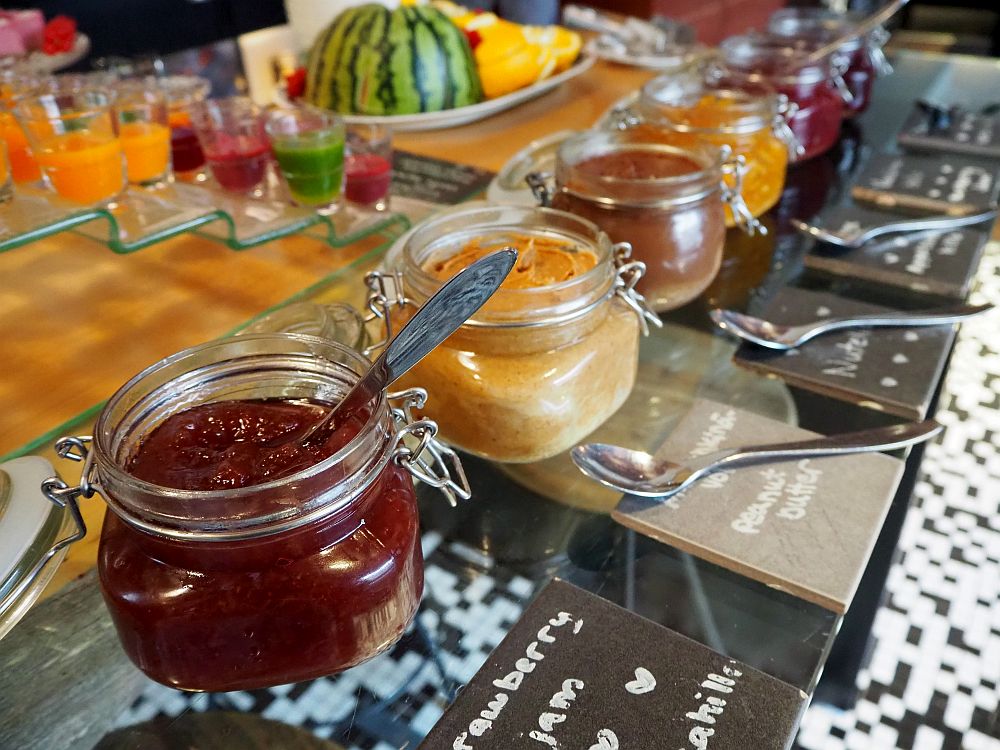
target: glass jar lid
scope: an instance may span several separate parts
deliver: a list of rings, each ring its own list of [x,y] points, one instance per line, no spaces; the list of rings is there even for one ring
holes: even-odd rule
[[[781,84],[806,84],[817,83],[831,77],[833,72],[833,59],[829,56],[817,61],[809,61],[808,53],[822,46],[822,40],[812,41],[799,39],[795,41],[781,35],[752,33],[731,37],[722,42],[719,47],[726,70],[748,76],[748,80]]]
[[[315,336],[337,342],[357,351],[363,350],[369,342],[363,316],[353,307],[345,303],[323,304],[311,302],[299,302],[284,306],[259,318],[240,331],[240,335],[256,333],[288,333]]]
[[[702,75],[668,76],[655,77],[640,89],[638,108],[642,120],[678,131],[709,134],[748,134],[771,127],[781,108],[781,100],[773,88],[762,83],[754,83],[745,87],[736,88]]]
[[[68,548],[57,544],[66,534],[70,526],[67,510],[49,501],[41,491],[42,483],[54,474],[53,466],[40,456],[25,456],[0,465],[0,639],[10,630],[36,600],[51,579]]]
[[[853,18],[821,7],[790,7],[777,10],[770,18],[767,29],[769,33],[792,39],[800,39],[811,45],[826,44],[856,28],[858,22]],[[843,53],[853,52],[862,47],[866,40],[860,35],[846,41],[838,48]]]

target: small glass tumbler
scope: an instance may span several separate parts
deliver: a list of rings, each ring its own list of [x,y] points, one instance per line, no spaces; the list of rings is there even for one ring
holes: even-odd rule
[[[170,178],[170,130],[168,124],[166,98],[162,92],[138,80],[123,81],[114,88],[115,98],[114,110],[122,149],[125,155],[127,176],[130,183],[142,186],[151,186],[165,183]]]
[[[248,97],[235,97],[208,100],[193,104],[190,109],[191,119],[212,175],[222,188],[232,192],[247,193],[257,190],[266,177],[271,151],[264,129],[261,111]]]
[[[339,202],[344,178],[344,162],[345,130],[343,121],[334,114],[310,108],[296,107],[274,110],[267,117],[266,128],[274,156],[292,199],[297,205],[326,210],[333,210]]]
[[[392,172],[392,150],[391,131],[382,125],[351,125],[347,127],[345,169],[345,197],[349,203],[371,210],[381,211],[388,209]]]
[[[115,131],[111,96],[97,90],[82,90],[77,92],[50,93],[23,99],[16,104],[14,113],[28,137],[31,148],[49,183],[60,196],[74,202],[85,204],[107,203],[114,200],[125,188],[125,170],[121,144]]]
[[[42,177],[41,170],[31,151],[26,134],[16,120],[12,112],[13,107],[20,98],[37,93],[39,82],[34,76],[15,67],[0,70],[0,137],[6,144],[10,168],[14,181],[18,183],[29,183],[38,182]]]
[[[0,139],[0,204],[5,204],[11,200],[13,196],[13,181],[8,157],[6,144]]]
[[[192,123],[190,112],[191,106],[207,99],[211,89],[211,84],[207,79],[195,76],[181,75],[174,75],[153,79],[167,97],[168,119],[171,130],[171,152],[173,172],[176,178],[187,181],[195,181],[201,178],[205,161],[205,156]]]

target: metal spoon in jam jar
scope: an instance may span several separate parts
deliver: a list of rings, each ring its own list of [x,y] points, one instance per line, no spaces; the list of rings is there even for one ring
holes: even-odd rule
[[[360,378],[341,401],[299,439],[302,444],[324,438],[334,424],[334,416],[342,410],[348,412],[358,409],[374,398],[444,341],[481,308],[504,281],[517,262],[518,254],[514,247],[506,247],[480,259],[458,272],[421,306],[390,342],[365,375]]]

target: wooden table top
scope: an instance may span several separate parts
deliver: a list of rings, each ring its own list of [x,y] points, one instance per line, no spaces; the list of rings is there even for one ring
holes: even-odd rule
[[[101,243],[73,233],[64,233],[0,254],[0,362],[4,363],[0,387],[0,456],[14,450],[107,398],[134,373],[174,352],[218,336],[374,249],[380,242],[373,238],[339,250],[306,236],[290,237],[238,252],[194,234],[183,235],[128,255],[116,255]],[[495,170],[530,141],[560,129],[589,127],[609,106],[651,77],[645,72],[599,62],[592,69],[549,94],[484,121],[448,130],[396,134],[395,146],[413,152]],[[93,565],[102,502],[86,501],[90,532],[85,543],[75,545],[48,591],[55,589]]]

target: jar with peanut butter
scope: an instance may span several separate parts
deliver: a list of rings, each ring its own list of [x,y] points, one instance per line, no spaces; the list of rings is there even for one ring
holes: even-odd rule
[[[431,394],[425,414],[438,422],[440,438],[460,449],[499,462],[532,462],[564,452],[601,424],[620,407],[632,389],[637,372],[639,332],[658,320],[634,288],[645,268],[630,258],[628,245],[615,245],[593,222],[564,212],[542,208],[468,204],[437,214],[416,227],[404,245],[394,283],[402,287],[392,304],[381,294],[375,294],[392,331],[454,274],[488,252],[512,245],[519,250],[518,264],[490,301],[443,344],[415,366],[401,382],[419,383]]]
[[[720,268],[726,229],[724,210],[729,205],[738,215],[746,216],[739,191],[743,163],[716,149],[672,146],[647,137],[640,130],[608,131],[585,131],[564,141],[557,154],[554,187],[543,186],[535,179],[536,194],[545,203],[593,221],[615,241],[631,243],[634,258],[644,264],[647,270],[637,287],[655,311],[668,311],[690,302],[709,286]],[[733,177],[736,183],[730,187],[726,177]]]

